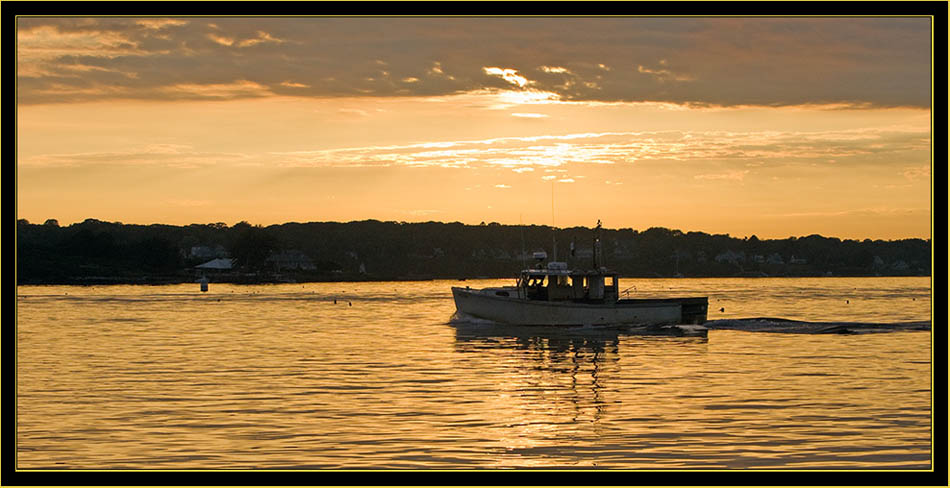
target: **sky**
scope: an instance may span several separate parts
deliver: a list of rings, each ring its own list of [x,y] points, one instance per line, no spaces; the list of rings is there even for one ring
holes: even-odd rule
[[[17,215],[34,223],[56,218],[62,226],[90,218],[134,224],[249,223],[267,225],[289,222],[374,220],[553,225],[644,229],[655,227],[764,238],[818,235],[855,239],[931,238],[931,18],[927,17],[537,17],[95,17],[17,17]]]

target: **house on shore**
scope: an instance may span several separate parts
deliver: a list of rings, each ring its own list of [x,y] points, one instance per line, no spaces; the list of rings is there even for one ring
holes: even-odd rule
[[[312,261],[309,256],[298,250],[285,250],[270,255],[267,259],[268,264],[272,265],[277,271],[286,270],[291,270],[312,271],[317,269],[316,265]]]

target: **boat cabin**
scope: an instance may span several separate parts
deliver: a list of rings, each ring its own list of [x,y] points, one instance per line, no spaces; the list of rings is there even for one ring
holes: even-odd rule
[[[617,301],[619,297],[618,290],[619,274],[602,267],[598,269],[583,271],[572,271],[567,269],[567,264],[563,262],[549,262],[546,268],[542,267],[523,270],[518,280],[519,296],[528,300],[551,301],[570,301],[600,303],[612,303]]]

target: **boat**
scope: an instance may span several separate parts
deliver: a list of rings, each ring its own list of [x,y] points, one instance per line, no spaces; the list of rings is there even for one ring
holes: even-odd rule
[[[706,331],[701,325],[707,321],[708,297],[632,298],[621,298],[619,289],[619,273],[610,270],[601,264],[600,235],[601,225],[599,221],[595,231],[593,260],[591,269],[570,270],[566,262],[556,261],[556,241],[554,249],[554,259],[546,263],[547,255],[543,252],[535,252],[534,257],[538,262],[536,266],[522,270],[515,285],[474,289],[470,287],[451,287],[458,314],[502,324],[556,326],[599,326],[680,327],[679,332]]]

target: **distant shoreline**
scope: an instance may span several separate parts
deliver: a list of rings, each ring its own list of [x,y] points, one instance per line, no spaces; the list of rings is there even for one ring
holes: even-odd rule
[[[398,282],[447,281],[464,282],[470,280],[494,280],[515,279],[514,275],[509,276],[449,277],[383,277],[347,278],[343,277],[320,279],[279,279],[267,278],[251,279],[247,278],[235,279],[209,277],[209,283],[216,284],[251,285],[325,283],[353,283]],[[129,278],[107,277],[90,277],[65,280],[18,282],[16,286],[102,286],[125,285],[164,286],[170,285],[197,284],[200,278],[183,279],[154,277]],[[658,279],[668,280],[673,279],[726,279],[745,278],[749,279],[847,278],[874,278],[931,277],[931,274],[843,275],[790,275],[778,276],[746,274],[745,275],[709,276],[621,276],[621,279],[637,279],[641,280]]]
[[[913,238],[899,241],[845,240],[814,235],[779,240],[737,237],[654,227],[642,231],[631,229],[554,228],[545,226],[467,225],[459,223],[407,223],[368,221],[344,223],[292,223],[263,227],[242,222],[231,227],[221,224],[179,226],[159,225],[142,226],[89,220],[63,227],[53,220],[37,225],[23,220],[17,221],[17,284],[174,284],[195,282],[205,273],[212,281],[254,284],[292,282],[412,281],[437,279],[514,278],[522,268],[535,265],[534,253],[543,250],[554,261],[564,261],[571,270],[591,268],[596,240],[600,262],[624,278],[692,278],[857,276],[928,276],[932,274],[932,241]]]

